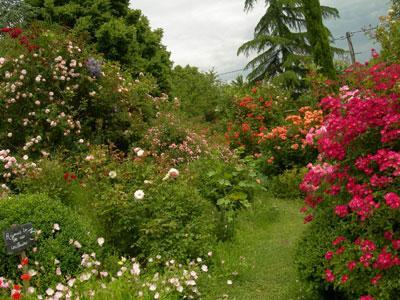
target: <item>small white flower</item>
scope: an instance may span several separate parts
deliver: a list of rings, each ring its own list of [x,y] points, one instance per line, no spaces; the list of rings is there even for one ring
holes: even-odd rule
[[[56,222],[53,226],[53,228],[55,231],[59,231],[60,229],[60,225],[57,223]]]
[[[106,277],[108,276],[108,272],[103,271],[99,273],[101,275],[99,276]]]
[[[158,292],[156,294],[155,292],[154,299],[159,299],[160,295]]]
[[[7,135],[10,139],[13,135],[11,132],[7,134]]]
[[[31,287],[29,287],[27,291],[29,295],[30,294],[33,294],[35,292],[35,288]]]
[[[74,284],[76,280],[77,279],[73,278],[69,280],[68,281],[67,283],[69,287],[73,287]]]
[[[61,268],[59,267],[57,267],[56,270],[56,274],[57,276],[61,276],[62,274]]]
[[[110,171],[108,175],[111,179],[113,179],[117,177],[117,175],[116,171]]]
[[[54,290],[52,288],[48,288],[46,291],[46,293],[49,297],[50,296],[54,295]]]
[[[140,200],[142,200],[144,198],[145,194],[143,191],[144,190],[137,190],[134,194],[135,199]]]
[[[202,265],[201,268],[202,271],[204,272],[208,272],[208,267],[206,265]]]
[[[86,156],[85,160],[88,161],[90,161],[94,159],[94,156],[93,155],[90,155]]]
[[[152,284],[149,286],[149,290],[151,291],[155,291],[157,288],[158,287],[154,284]]]
[[[227,280],[227,284],[230,285],[234,284],[233,283],[232,280]]]
[[[89,280],[91,278],[91,274],[89,273],[83,273],[79,278],[81,282]]]
[[[100,247],[102,247],[105,241],[106,240],[102,237],[100,237],[97,239],[97,243],[98,243]]]
[[[40,105],[42,103],[38,100],[36,100],[35,103],[35,105]]]
[[[73,244],[77,249],[80,249],[82,247],[80,243],[78,241],[74,241]]]
[[[79,143],[82,144],[84,143],[84,140],[83,139],[79,139]]]
[[[136,153],[138,157],[142,157],[144,154],[145,153],[144,150],[141,149]]]
[[[62,291],[66,288],[65,287],[62,283],[58,283],[56,287],[56,290],[58,291]]]
[[[28,160],[29,156],[28,158],[28,155],[24,155],[23,158],[23,160]]]
[[[140,265],[138,263],[134,263],[131,270],[131,274],[137,276],[139,276],[141,271],[140,269]]]

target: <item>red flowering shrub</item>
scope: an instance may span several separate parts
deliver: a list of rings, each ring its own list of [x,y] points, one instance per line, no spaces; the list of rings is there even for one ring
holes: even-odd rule
[[[268,174],[279,173],[296,165],[303,165],[316,157],[316,152],[312,150],[312,144],[307,141],[306,136],[309,131],[314,132],[320,128],[323,118],[322,111],[308,106],[304,106],[297,109],[292,109],[300,106],[299,103],[293,102],[285,96],[280,94],[273,88],[267,86],[252,89],[250,94],[238,99],[235,104],[237,109],[233,120],[228,124],[225,136],[229,144],[234,147],[243,146],[247,154],[252,154],[259,159],[261,169]],[[287,110],[288,105],[291,109]]]
[[[400,65],[385,66],[381,63],[370,67],[356,68],[348,71],[349,86],[342,87],[338,95],[329,96],[321,100],[321,106],[326,114],[322,131],[309,133],[308,139],[317,145],[319,152],[319,160],[317,164],[308,166],[309,170],[300,186],[301,190],[306,193],[305,206],[302,211],[308,213],[304,221],[314,220],[306,236],[300,245],[299,263],[304,279],[325,282],[325,286],[343,293],[351,299],[395,299],[400,292],[398,277],[400,269],[400,243],[400,199],[399,195],[400,179],[400,94],[397,89],[400,78]],[[317,247],[321,250],[306,251],[309,247]],[[313,268],[305,266],[307,261],[315,265]]]

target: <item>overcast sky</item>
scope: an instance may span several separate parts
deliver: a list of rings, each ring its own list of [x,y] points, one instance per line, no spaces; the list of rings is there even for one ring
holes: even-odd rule
[[[131,0],[131,7],[142,10],[149,19],[153,28],[162,28],[164,32],[163,44],[167,47],[175,64],[184,65],[188,64],[199,67],[202,71],[207,71],[213,68],[219,73],[229,72],[243,68],[249,60],[244,55],[236,56],[238,47],[253,36],[253,31],[256,24],[265,11],[265,0],[260,0],[252,12],[247,13],[243,12],[244,0]],[[346,31],[357,31],[366,26],[370,25],[375,26],[378,22],[378,18],[386,13],[389,7],[389,0],[321,0],[322,4],[336,7],[340,11],[341,18],[334,21],[328,21],[327,24],[335,37],[343,36]],[[354,35],[353,40],[355,51],[363,53],[357,55],[357,59],[362,62],[366,61],[370,55],[370,48],[379,48],[362,33]],[[240,72],[220,76],[225,80],[232,79],[241,73]],[[347,48],[347,41],[339,41],[336,45]]]

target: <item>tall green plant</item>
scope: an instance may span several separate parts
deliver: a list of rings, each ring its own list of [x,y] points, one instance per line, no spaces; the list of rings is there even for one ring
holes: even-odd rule
[[[104,53],[105,57],[118,62],[135,76],[139,75],[142,71],[152,74],[157,80],[162,91],[169,91],[170,85],[169,78],[172,65],[170,58],[170,54],[161,42],[163,34],[162,29],[152,30],[148,20],[139,10],[129,8],[129,0],[88,0],[84,1],[76,0],[26,0],[26,2],[40,9],[39,19],[45,20],[63,25],[71,28],[76,32],[87,36],[88,40],[94,43],[98,51]]]
[[[266,78],[280,77],[280,80],[286,85],[297,87],[302,84],[301,78],[306,71],[302,64],[312,52],[310,45],[308,33],[304,31],[307,24],[305,19],[304,6],[302,0],[264,0],[267,7],[266,12],[257,25],[254,32],[254,38],[241,46],[237,52],[249,56],[254,50],[258,55],[246,65],[246,69],[253,69],[248,76],[250,81],[258,81]],[[321,10],[324,18],[334,17],[335,18],[339,16],[338,11],[334,8],[323,6]],[[257,0],[245,0],[245,11],[253,9]]]
[[[315,64],[321,67],[323,74],[331,78],[335,78],[335,70],[333,62],[333,56],[331,48],[329,44],[329,32],[323,24],[322,13],[322,9],[319,0],[303,0],[304,10],[304,17],[306,22],[307,34],[309,42],[311,47],[313,58]]]
[[[36,10],[30,5],[22,0],[0,0],[0,27],[11,27],[24,25],[27,20],[35,15]]]

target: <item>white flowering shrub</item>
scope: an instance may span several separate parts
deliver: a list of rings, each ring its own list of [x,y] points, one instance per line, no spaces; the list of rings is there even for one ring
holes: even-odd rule
[[[18,171],[13,167],[19,167],[20,160],[34,160],[41,156],[46,156],[60,148],[72,151],[81,150],[91,144],[113,144],[122,149],[127,149],[129,145],[139,139],[146,128],[146,123],[154,116],[154,99],[148,95],[154,88],[153,81],[144,77],[134,80],[116,66],[93,55],[71,36],[58,29],[49,30],[38,25],[25,32],[20,29],[1,29],[0,34],[0,147],[1,174],[5,185]]]

